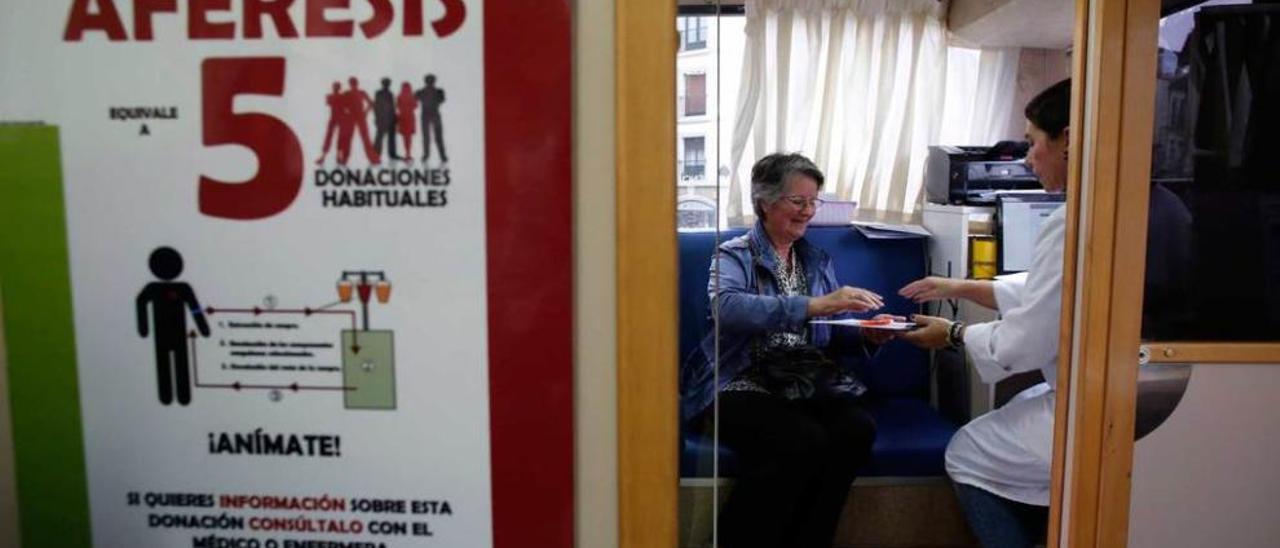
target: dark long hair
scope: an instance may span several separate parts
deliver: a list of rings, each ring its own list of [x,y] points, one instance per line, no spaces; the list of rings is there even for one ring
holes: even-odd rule
[[[1054,139],[1058,138],[1069,124],[1070,116],[1071,90],[1071,80],[1068,78],[1057,83],[1041,92],[1028,103],[1024,110],[1025,117],[1037,127],[1045,132],[1049,137]]]

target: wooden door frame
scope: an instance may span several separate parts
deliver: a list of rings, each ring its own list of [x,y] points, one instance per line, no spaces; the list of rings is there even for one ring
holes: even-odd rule
[[[1050,546],[1123,546],[1127,542],[1139,344],[1155,90],[1159,0],[1078,0],[1073,71],[1072,155],[1068,190],[1070,194],[1063,289],[1063,314],[1058,405],[1056,410]]]
[[[615,0],[615,53],[617,276],[617,342],[619,545],[623,548],[673,548],[677,545],[678,441],[677,325],[678,321],[675,163],[675,114],[676,2],[672,0]]]
[[[1055,456],[1051,499],[1059,504],[1051,517],[1050,546],[1122,546],[1127,544],[1138,368],[1156,79],[1156,60],[1160,13],[1160,0],[1078,0],[1072,127],[1084,129],[1072,134],[1073,163],[1069,191],[1078,196],[1078,211],[1069,211],[1064,296],[1063,339],[1072,344],[1059,360],[1060,381],[1055,436]],[[1280,342],[1246,342],[1157,341],[1146,343],[1152,363],[1241,364],[1280,364]]]

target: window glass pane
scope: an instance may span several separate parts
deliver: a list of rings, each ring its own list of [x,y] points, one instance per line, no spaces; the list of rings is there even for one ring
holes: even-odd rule
[[[693,48],[702,32],[693,16],[677,19],[681,47],[677,57],[676,169],[679,263],[681,369],[682,407],[680,509],[680,546],[740,545],[744,519],[733,515],[751,497],[742,480],[755,473],[756,455],[748,438],[778,416],[767,413],[759,423],[750,418],[761,406],[748,402],[766,386],[799,394],[805,387],[763,352],[789,346],[829,349],[840,367],[839,388],[853,390],[853,380],[870,385],[865,401],[896,406],[878,408],[888,417],[882,438],[913,446],[911,460],[883,449],[872,467],[851,473],[874,478],[878,486],[902,492],[896,481],[905,476],[944,478],[943,455],[957,417],[986,411],[993,397],[977,378],[969,379],[962,354],[951,378],[936,380],[927,352],[897,340],[880,349],[828,343],[855,339],[850,328],[817,343],[806,320],[795,330],[774,320],[782,314],[759,314],[729,301],[767,307],[775,295],[815,297],[827,291],[796,272],[821,263],[816,254],[782,265],[790,270],[760,270],[744,245],[731,246],[715,274],[709,267],[718,245],[747,234],[754,219],[749,172],[758,159],[770,152],[800,150],[804,145],[777,144],[778,131],[742,132],[739,123],[754,131],[760,120],[785,118],[784,130],[817,138],[820,124],[796,123],[797,113],[815,111],[827,118],[883,115],[894,122],[875,125],[868,146],[846,145],[863,125],[850,124],[831,131],[833,145],[806,155],[861,157],[860,163],[827,170],[825,192],[843,192],[842,211],[827,203],[828,218],[805,229],[814,247],[831,257],[833,284],[863,286],[886,296],[884,312],[902,315],[918,311],[916,305],[895,291],[929,273],[925,241],[852,231],[846,223],[861,192],[852,189],[855,179],[870,186],[895,177],[920,181],[909,165],[874,167],[868,157],[894,155],[909,146],[921,150],[939,140],[907,131],[908,127],[948,124],[955,130],[944,143],[985,145],[1022,135],[1021,100],[997,97],[988,84],[995,81],[1014,88],[1016,70],[986,77],[985,65],[1019,68],[1020,53],[935,48],[927,65],[958,75],[936,83],[946,89],[921,112],[905,117],[906,94],[897,94],[869,107],[853,90],[880,89],[881,85],[832,86],[825,96],[780,107],[756,106],[742,87],[777,91],[756,69],[746,69],[746,19],[739,16],[713,19],[703,48]],[[875,493],[873,505],[847,497],[838,545],[883,546],[890,537],[902,545],[972,545],[951,487],[942,481],[919,490],[930,511],[916,512]],[[841,50],[829,47],[801,24],[787,36],[791,70],[778,77],[791,97],[809,97],[803,67],[820,66],[835,72],[857,73],[851,60],[857,56],[869,66],[910,64],[906,57],[882,52],[878,45],[859,51],[853,39]],[[993,114],[1017,115],[1013,123],[987,123],[977,107],[985,102]],[[819,211],[810,195],[791,194],[790,204],[800,211]],[[753,53],[762,44],[773,49],[780,35],[752,31]],[[769,512],[753,513],[761,523],[784,522],[791,516]],[[709,294],[719,295],[725,305],[713,322]],[[824,538],[817,542],[771,542],[752,539],[766,545],[833,545]],[[823,500],[829,503],[846,487],[837,480],[822,484],[838,486]],[[854,446],[869,440],[843,431],[840,437]],[[726,215],[736,204],[749,214],[736,216],[732,227]],[[755,257],[779,257],[777,248],[765,247]],[[1067,74],[1033,85],[1035,93]],[[884,87],[900,85],[893,75],[886,75]],[[850,491],[868,501],[866,486]],[[727,508],[726,519],[717,526],[716,512]],[[928,528],[930,541],[910,535]],[[993,126],[989,136],[970,129]],[[997,134],[1013,125],[1017,135]],[[848,27],[834,26],[845,35],[854,34]],[[873,33],[883,22],[865,25]],[[806,444],[782,442],[779,446],[798,447]],[[830,378],[818,379],[825,390]],[[904,187],[902,195],[919,194]],[[959,220],[970,231],[968,217]],[[782,378],[764,376],[766,369]]]
[[[1280,124],[1280,5],[1231,2],[1208,2],[1161,19],[1146,274],[1144,293],[1143,338],[1150,340],[1272,340],[1280,338],[1280,152],[1276,129]]]
[[[698,137],[687,137],[683,139],[684,147],[684,157],[682,162],[681,177],[684,180],[705,179],[705,138],[700,136]]]
[[[679,320],[681,405],[680,452],[680,546],[715,546],[718,513],[731,481],[722,479],[735,473],[720,459],[724,454],[717,440],[718,419],[712,404],[686,396],[715,378],[719,365],[719,350],[714,337],[718,328],[710,316],[709,287],[718,283],[710,274],[709,266],[716,249],[730,234],[721,233],[720,192],[725,179],[721,167],[722,134],[727,115],[731,124],[732,113],[722,109],[725,79],[732,79],[731,101],[736,95],[744,19],[740,16],[680,16],[675,23],[680,35],[680,49],[676,59],[676,151],[674,180],[677,187],[676,211],[679,255],[678,285],[680,304]],[[728,37],[734,53],[727,57],[723,50],[726,28],[737,30]]]
[[[708,21],[709,18],[703,17],[685,16],[680,18],[679,32],[681,40],[681,50],[691,50],[704,49],[708,47],[707,37]]]

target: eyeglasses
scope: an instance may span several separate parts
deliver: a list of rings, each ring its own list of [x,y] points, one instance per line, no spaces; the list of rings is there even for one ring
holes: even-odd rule
[[[798,209],[804,209],[806,205],[811,206],[815,209],[819,208],[826,202],[820,198],[808,198],[798,195],[791,195],[789,196],[783,196],[781,199],[787,202]]]

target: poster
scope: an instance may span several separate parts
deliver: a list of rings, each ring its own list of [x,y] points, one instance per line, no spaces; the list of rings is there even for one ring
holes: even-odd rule
[[[22,531],[27,546],[571,546],[572,514],[569,46],[568,7],[537,2],[462,0],[71,0],[10,5],[0,23],[0,122],[41,122],[0,127],[9,137],[0,193],[8,224],[3,282]],[[66,284],[49,286],[40,273],[62,274]]]

